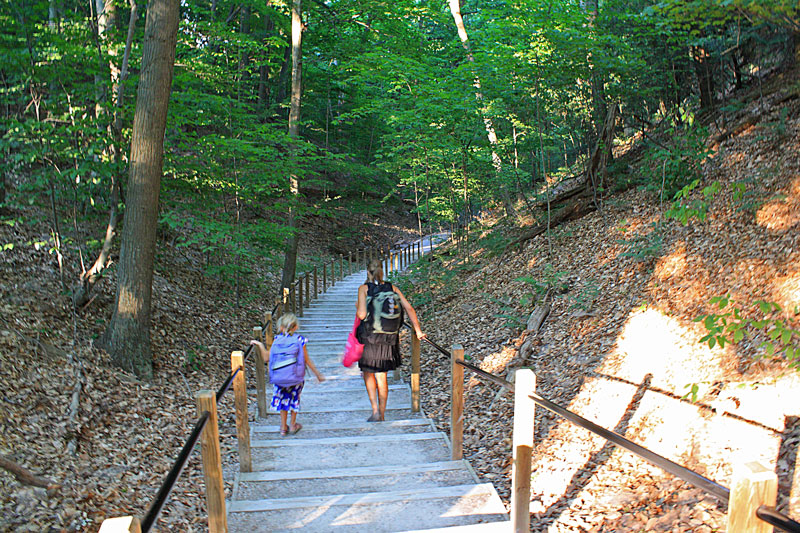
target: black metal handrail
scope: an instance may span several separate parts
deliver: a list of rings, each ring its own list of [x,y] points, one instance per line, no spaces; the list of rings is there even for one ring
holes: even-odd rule
[[[176,482],[183,470],[204,428],[208,421],[210,414],[208,411],[203,411],[195,425],[193,430],[183,447],[177,459],[168,473],[155,498],[148,510],[141,523],[141,532],[148,533],[155,523],[173,488]]]
[[[192,431],[172,467],[165,478],[155,498],[141,522],[141,532],[147,533],[156,522],[164,506],[187,462],[211,414],[207,411],[202,411]],[[226,380],[218,390],[215,397],[217,404],[229,389],[234,379],[244,367],[240,365],[236,370],[232,371]],[[243,363],[246,364],[253,349],[253,345],[248,345],[243,358]],[[263,324],[262,330],[267,328],[268,324]]]
[[[669,473],[707,492],[726,504],[729,502],[730,489],[719,484],[642,446],[631,441],[619,434],[602,427],[551,401],[534,392],[529,396],[535,403],[575,424],[604,438],[608,441],[639,456]],[[793,533],[800,533],[800,524],[772,507],[762,505],[757,510],[756,514],[758,518],[777,528]],[[463,360],[457,359],[456,363],[484,378],[513,392],[514,384],[504,379]],[[445,355],[450,356],[449,352],[426,336],[424,340]],[[412,329],[408,323],[404,323],[407,328]]]

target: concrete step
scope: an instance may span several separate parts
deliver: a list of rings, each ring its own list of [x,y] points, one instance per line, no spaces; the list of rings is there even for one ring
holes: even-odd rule
[[[305,465],[304,470],[311,466],[320,469],[340,468],[351,465],[370,466],[403,465],[450,460],[450,452],[445,435],[439,432],[410,434],[349,437],[334,437],[315,439],[304,439],[301,432],[295,435],[267,440],[251,440],[253,471],[284,471],[299,470],[298,465]]]
[[[323,390],[310,388],[306,389],[307,383],[300,397],[301,413],[339,408],[367,410],[371,409],[366,390],[363,384],[360,390],[355,389],[345,390],[327,389]],[[406,385],[399,387],[394,387],[389,390],[389,405],[408,407],[411,401],[411,391]],[[270,387],[268,401],[270,401],[272,391]]]
[[[262,500],[234,501],[229,503],[229,524],[232,530],[243,531],[261,531],[267,523],[270,531],[301,529],[305,532],[339,531],[346,532],[390,532],[407,531],[411,529],[460,526],[489,521],[499,522],[506,518],[505,510],[491,484],[468,484],[448,487],[363,493],[349,493],[327,496]]]
[[[302,437],[307,438],[378,435],[383,434],[400,434],[430,432],[437,431],[429,419],[420,418],[418,419],[398,420],[382,422],[369,422],[363,421],[355,422],[351,421],[347,424],[303,424]],[[279,434],[280,426],[277,422],[277,418],[269,418],[274,424],[266,424],[256,423],[251,426],[251,439],[256,440],[262,440],[272,438]]]
[[[463,461],[444,461],[433,463],[424,463],[417,465],[404,465],[400,467],[362,467],[292,472],[265,472],[243,473],[239,475],[236,496],[237,500],[279,499],[300,496],[327,496],[340,494],[344,486],[349,493],[381,492],[399,490],[422,489],[455,485],[462,485],[478,483],[474,475]]]
[[[354,422],[361,422],[365,421],[370,417],[372,413],[371,409],[329,408],[331,409],[304,410],[301,404],[301,410],[297,416],[297,421],[304,425],[308,423],[313,424],[335,424],[345,426]],[[390,394],[389,402],[386,410],[385,417],[387,421],[391,421],[422,418],[421,413],[412,413],[410,406],[392,402],[392,398]],[[265,420],[270,424],[276,424],[279,414],[269,411]]]

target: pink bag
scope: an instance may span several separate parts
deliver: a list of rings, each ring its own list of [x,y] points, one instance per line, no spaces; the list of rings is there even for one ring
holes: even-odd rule
[[[358,342],[356,335],[356,330],[360,323],[360,319],[356,316],[354,324],[347,340],[344,352],[343,364],[346,368],[351,366],[360,359],[364,348],[364,345]]]

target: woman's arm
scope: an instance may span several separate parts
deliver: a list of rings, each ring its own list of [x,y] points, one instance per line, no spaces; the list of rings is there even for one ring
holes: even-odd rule
[[[393,290],[400,296],[401,300],[401,304],[403,308],[408,315],[416,334],[419,339],[424,339],[426,336],[422,331],[416,312],[414,309],[399,289],[393,285],[392,286]]]
[[[356,305],[357,309],[357,316],[360,320],[364,320],[367,316],[367,307],[366,303],[367,287],[364,283],[358,288],[358,297]]]
[[[306,364],[312,371],[315,375],[318,381],[321,382],[325,381],[324,377],[317,369],[313,362],[309,357],[306,345],[303,345],[303,352]]]

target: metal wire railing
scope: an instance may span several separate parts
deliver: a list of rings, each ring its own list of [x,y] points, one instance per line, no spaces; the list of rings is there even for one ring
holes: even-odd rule
[[[730,498],[730,489],[642,446],[633,442],[619,434],[602,427],[593,422],[578,415],[534,392],[528,396],[538,405],[578,426],[598,435],[615,445],[631,452],[667,472],[710,494],[727,505]],[[775,527],[791,533],[800,533],[800,523],[770,506],[762,505],[756,510],[756,517]],[[480,377],[514,392],[515,388],[513,383],[458,358],[455,362]],[[452,354],[429,338],[425,337],[425,341],[448,358]],[[405,323],[406,328],[412,329],[409,324]]]

